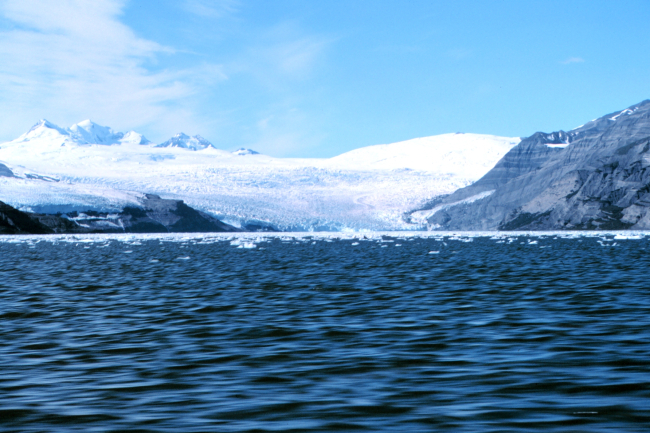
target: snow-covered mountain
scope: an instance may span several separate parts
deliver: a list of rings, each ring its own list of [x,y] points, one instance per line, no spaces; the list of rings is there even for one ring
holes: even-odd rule
[[[101,126],[88,119],[73,125],[69,128],[61,128],[44,119],[42,119],[33,126],[29,131],[22,135],[11,143],[34,143],[48,147],[52,147],[70,145],[86,145],[90,144],[107,145],[112,145],[128,143],[130,144],[149,145],[153,143],[148,140],[141,134],[131,131],[126,133],[116,132],[108,127]]]
[[[284,230],[385,230],[422,228],[404,221],[403,214],[443,194],[448,194],[475,181],[492,168],[521,139],[472,134],[448,134],[362,148],[331,158],[275,158],[248,150],[231,152],[200,144],[200,137],[185,137],[196,141],[197,145],[180,145],[156,146],[135,132],[124,134],[86,121],[65,130],[44,120],[15,140],[0,144],[0,160],[13,175],[0,176],[0,200],[21,209],[47,212],[85,210],[120,211],[125,205],[136,205],[144,193],[157,194],[164,198],[183,199],[191,207],[209,213],[230,224],[267,223]]]
[[[163,143],[156,146],[157,147],[165,148],[166,147],[175,147],[197,151],[198,150],[202,150],[211,147],[216,148],[213,144],[199,135],[189,136],[183,133],[179,133],[174,136],[169,140]]]

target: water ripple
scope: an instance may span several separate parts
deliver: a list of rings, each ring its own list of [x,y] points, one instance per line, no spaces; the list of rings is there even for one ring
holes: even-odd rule
[[[312,238],[276,237],[238,240],[205,237],[116,239],[24,238],[0,243],[0,430],[41,432],[98,431],[406,431],[644,431],[650,423],[650,293],[647,282],[650,259],[648,239],[618,240],[616,246],[602,237],[541,237],[532,245],[525,236],[505,235],[496,238],[451,236],[439,237]]]

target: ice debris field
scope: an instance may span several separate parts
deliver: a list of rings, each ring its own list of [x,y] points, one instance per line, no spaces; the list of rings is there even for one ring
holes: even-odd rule
[[[125,249],[122,253],[131,254],[135,248],[155,240],[161,245],[168,243],[178,244],[182,246],[205,245],[220,243],[242,251],[264,251],[269,243],[279,241],[284,245],[314,245],[321,243],[344,242],[351,248],[358,247],[364,243],[374,244],[384,248],[399,248],[414,240],[425,239],[440,242],[440,248],[422,250],[422,254],[438,255],[444,247],[452,246],[455,242],[470,243],[479,238],[489,240],[499,244],[540,248],[552,248],[555,240],[575,240],[580,243],[584,239],[594,240],[602,247],[615,247],[626,241],[637,241],[650,240],[650,231],[589,231],[524,232],[423,232],[405,231],[401,232],[389,231],[383,232],[348,233],[335,232],[273,233],[209,233],[125,234],[41,235],[8,235],[0,237],[0,244],[13,244],[35,248],[41,243],[58,244],[66,244],[87,249],[94,248],[104,248],[112,244],[122,244]],[[192,256],[180,256],[174,260],[190,260]],[[151,258],[150,263],[161,262],[156,258]]]

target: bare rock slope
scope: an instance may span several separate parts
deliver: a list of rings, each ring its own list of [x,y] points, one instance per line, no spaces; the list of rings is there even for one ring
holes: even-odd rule
[[[589,229],[650,229],[650,99],[628,108],[591,121],[569,132],[560,131],[549,134],[539,132],[523,140],[502,158],[493,169],[475,183],[430,204],[423,211],[431,230],[536,230]]]

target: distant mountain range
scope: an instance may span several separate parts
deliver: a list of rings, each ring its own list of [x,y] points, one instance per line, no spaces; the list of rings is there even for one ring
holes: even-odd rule
[[[197,151],[211,147],[217,149],[214,145],[199,135],[189,136],[181,132],[163,143],[157,145],[139,133],[132,131],[126,133],[116,132],[109,127],[101,126],[88,119],[66,128],[62,128],[44,119],[38,122],[28,131],[16,139],[12,143],[29,142],[44,142],[53,146],[88,145],[116,145],[133,144],[163,148],[168,147],[175,147]],[[247,149],[243,149],[253,153],[258,153]],[[241,148],[235,152],[241,152]]]
[[[202,137],[178,134],[162,144],[154,144],[136,131],[122,133],[86,120],[64,129],[43,120],[17,139],[0,145],[0,200],[20,210],[44,214],[61,213],[76,224],[115,224],[123,230],[133,230],[139,224],[161,231],[174,229],[175,212],[185,206],[200,215],[194,224],[232,224],[233,229],[286,230],[579,230],[650,229],[650,101],[643,102],[593,120],[570,131],[538,132],[524,139],[468,134],[448,134],[362,148],[328,159],[275,158],[244,148],[231,152],[218,149]],[[156,194],[173,209],[152,219],[152,198]],[[100,218],[86,218],[93,213]]]
[[[42,214],[74,215],[78,213],[120,214],[127,207],[143,208],[141,197],[145,194],[154,194],[168,200],[182,200],[190,207],[236,227],[260,230],[408,230],[425,228],[427,224],[413,224],[404,219],[404,214],[439,196],[450,193],[475,181],[492,168],[521,139],[472,134],[448,134],[360,148],[332,158],[275,158],[244,148],[231,152],[218,149],[202,137],[179,134],[160,144],[153,143],[135,131],[121,133],[87,120],[65,129],[43,120],[15,140],[0,144],[0,200],[20,210]]]
[[[524,139],[514,147],[484,176],[476,182],[451,194],[434,200],[410,215],[414,222],[426,223],[432,230],[531,230],[650,229],[650,99],[623,110],[608,114],[567,132],[537,133]]]

